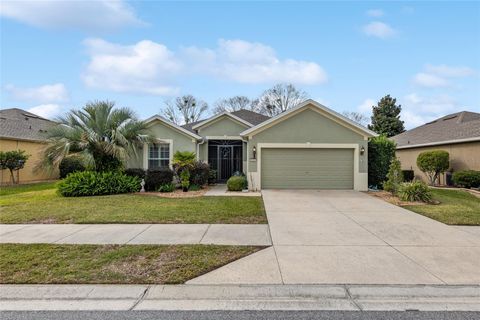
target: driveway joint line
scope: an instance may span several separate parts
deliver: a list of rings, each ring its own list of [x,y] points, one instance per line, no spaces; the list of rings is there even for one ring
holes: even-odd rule
[[[75,234],[76,234],[81,231],[85,230],[90,227],[91,227],[91,225],[87,225],[84,227],[79,229],[79,230],[72,232],[72,233],[60,238],[60,239],[57,240],[50,243],[54,244],[58,243],[63,240]]]
[[[128,244],[136,238],[141,234],[145,232],[147,230],[153,226],[153,224],[149,224],[151,225],[148,225],[145,229],[141,230],[138,234],[134,235],[131,239],[124,243],[124,244]]]
[[[403,253],[395,247],[383,239],[372,231],[368,229],[354,219],[345,214],[343,211],[339,210],[340,213],[346,217],[365,230],[386,244],[391,248],[397,252],[402,256],[406,258],[435,278],[442,282],[443,284],[447,284],[445,281],[429,270],[424,266],[410,257]]]
[[[135,309],[139,303],[141,303],[144,299],[151,286],[149,285],[147,285],[147,286],[141,295],[129,309],[129,311],[131,311]]]
[[[208,224],[208,225],[206,229],[198,243],[199,244],[201,244],[203,240],[206,235],[212,224]]]

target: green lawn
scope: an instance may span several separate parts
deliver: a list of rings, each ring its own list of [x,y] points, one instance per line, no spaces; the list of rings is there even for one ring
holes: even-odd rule
[[[0,189],[0,196],[16,194],[26,192],[39,191],[51,189],[54,189],[55,187],[56,182],[42,182],[40,183],[19,185],[1,186]]]
[[[444,223],[452,225],[480,225],[480,198],[477,197],[465,191],[459,190],[437,189],[431,189],[434,200],[440,201],[440,204],[434,205],[425,205],[403,206],[405,208]]]
[[[0,198],[0,223],[239,223],[267,223],[262,199],[258,197],[206,197],[175,199],[146,195],[130,194],[90,197],[68,198],[58,195],[52,183],[48,185],[36,186],[13,187],[17,192],[7,191]],[[33,190],[28,188],[39,188]]]
[[[42,244],[0,244],[0,283],[7,284],[67,284],[90,283],[129,284],[173,284],[182,283],[261,249],[261,247],[235,246],[191,245],[158,246],[154,245],[64,245]]]

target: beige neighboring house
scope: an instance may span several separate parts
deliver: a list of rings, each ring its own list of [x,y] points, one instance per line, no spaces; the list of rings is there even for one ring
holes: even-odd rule
[[[396,156],[400,159],[403,170],[413,169],[416,177],[426,181],[426,177],[419,169],[416,164],[416,159],[421,152],[433,150],[444,150],[449,152],[450,160],[450,168],[453,172],[467,169],[476,170],[480,170],[480,113],[464,111],[451,114],[435,120],[418,127],[405,132],[392,138],[397,144]],[[439,184],[447,184],[445,173],[440,179]]]
[[[21,150],[25,150],[29,157],[24,168],[18,171],[18,176],[16,177],[20,183],[24,183],[55,179],[59,176],[56,172],[50,174],[45,172],[37,172],[33,169],[40,158],[41,151],[45,146],[45,140],[44,135],[51,126],[55,125],[55,122],[49,120],[24,110],[15,108],[0,110],[0,151]],[[11,179],[9,170],[0,170],[0,184],[6,184],[11,183]]]

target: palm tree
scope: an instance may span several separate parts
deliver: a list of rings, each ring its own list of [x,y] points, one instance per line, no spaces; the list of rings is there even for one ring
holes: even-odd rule
[[[88,166],[98,171],[106,171],[120,169],[130,156],[136,155],[136,151],[143,143],[151,140],[144,122],[138,120],[133,111],[127,108],[114,108],[114,103],[109,101],[97,101],[88,103],[81,110],[72,110],[65,116],[58,119],[59,124],[48,131],[47,136],[48,143],[43,155],[42,167],[51,169],[57,167],[63,158],[70,156],[80,156]]]

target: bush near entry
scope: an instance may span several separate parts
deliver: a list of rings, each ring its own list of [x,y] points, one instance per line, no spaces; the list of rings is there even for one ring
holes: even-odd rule
[[[241,191],[246,188],[247,182],[247,181],[245,177],[243,176],[233,176],[229,178],[227,182],[227,187],[229,191]]]
[[[480,171],[468,170],[464,170],[462,171],[454,172],[452,178],[455,185],[467,188],[479,188],[480,186]]]
[[[389,168],[391,161],[395,156],[395,149],[396,147],[395,142],[382,135],[377,137],[371,138],[368,143],[368,182],[369,186],[375,186],[373,187],[383,188],[383,183],[386,179]]]

